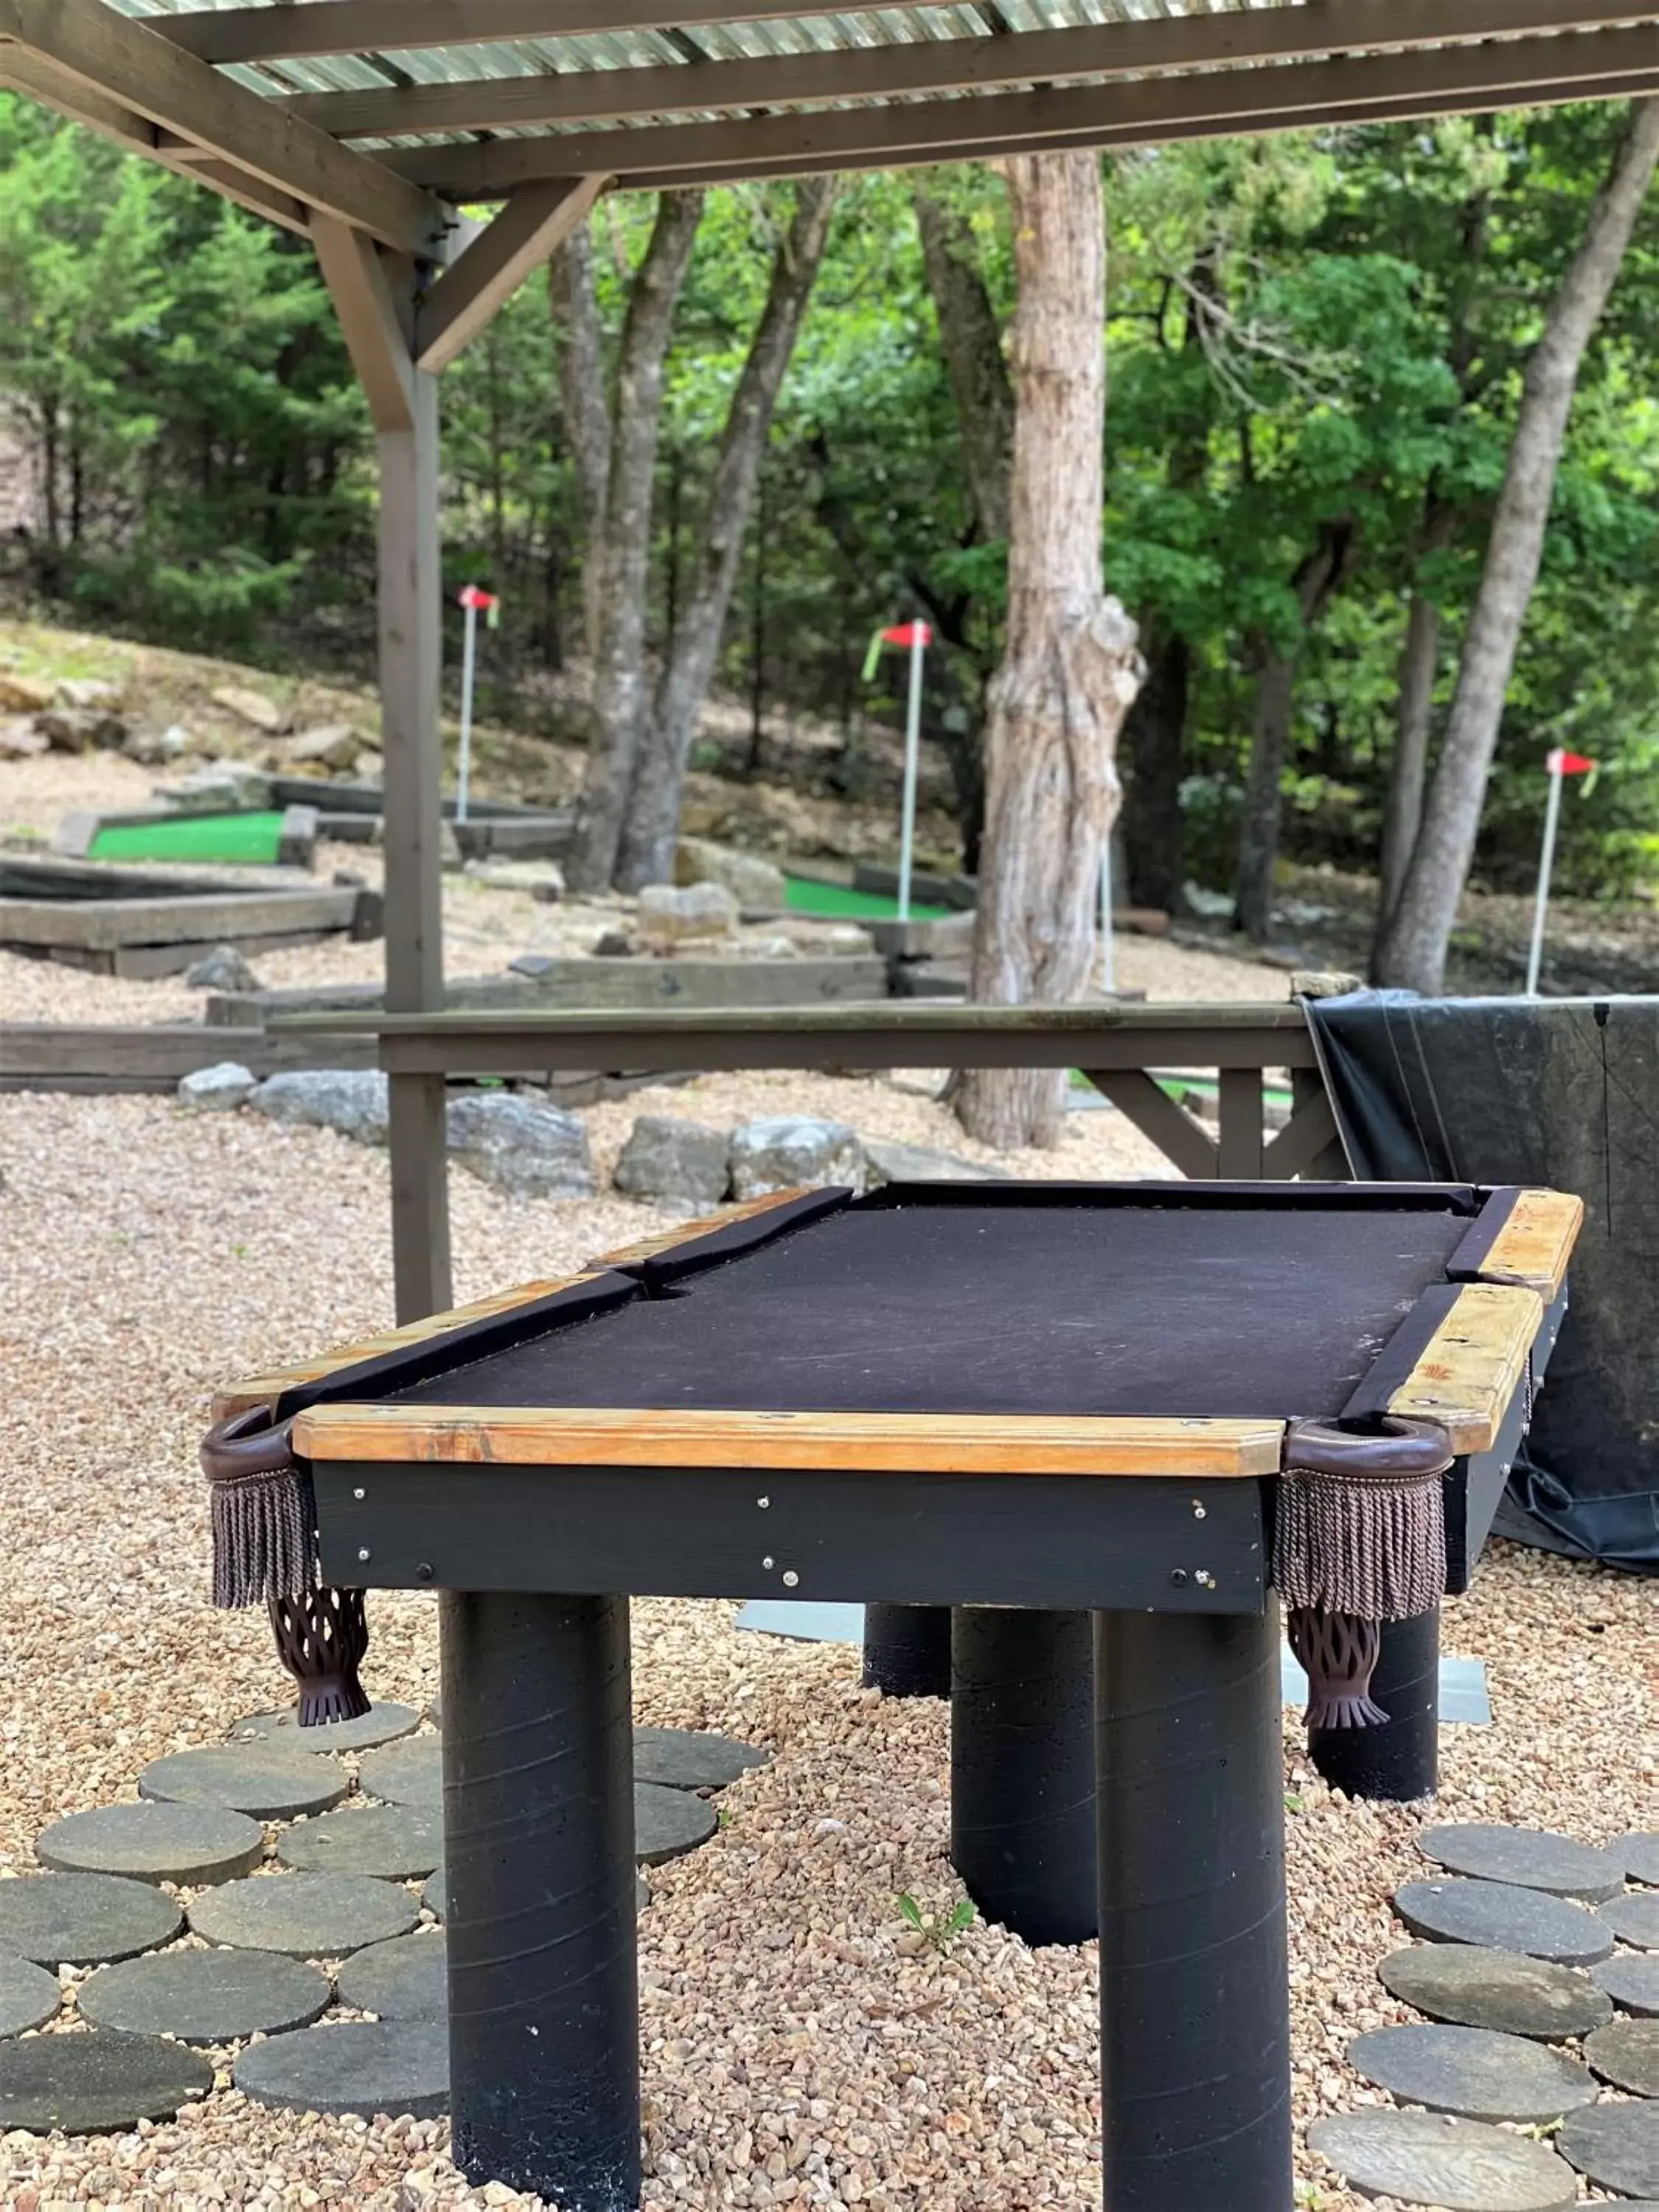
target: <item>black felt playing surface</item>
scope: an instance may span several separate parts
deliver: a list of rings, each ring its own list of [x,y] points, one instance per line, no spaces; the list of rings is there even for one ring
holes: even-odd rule
[[[845,1209],[737,1259],[684,1277],[671,1289],[436,1374],[396,1395],[400,1403],[641,1407],[1334,1418],[1426,1285],[1438,1281],[1468,1222],[1450,1211],[1253,1210],[1181,1207],[963,1206]]]

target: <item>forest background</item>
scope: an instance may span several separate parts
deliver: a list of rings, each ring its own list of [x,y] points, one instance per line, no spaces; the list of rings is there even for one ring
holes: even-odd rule
[[[1624,121],[1621,111],[1589,106],[1109,156],[1105,581],[1139,623],[1149,675],[1121,742],[1129,896],[1174,908],[1188,884],[1232,893],[1242,852],[1375,872],[1403,716],[1426,716],[1431,759],[1486,545],[1528,361]],[[314,263],[303,244],[16,100],[0,97],[0,416],[28,451],[40,491],[33,526],[6,556],[7,589],[91,626],[256,660],[367,672],[374,659],[373,435]],[[823,773],[853,796],[868,775],[867,715],[899,709],[860,678],[872,629],[919,612],[934,625],[923,733],[949,765],[963,863],[977,859],[985,687],[1000,659],[1011,405],[1001,343],[1013,298],[1006,194],[986,169],[849,179],[839,191],[747,502],[719,645],[717,681],[750,703],[750,772],[768,774],[766,732],[809,715],[840,732]],[[1563,743],[1604,763],[1589,797],[1565,811],[1559,881],[1577,894],[1619,900],[1659,878],[1659,219],[1648,209],[1583,362],[1537,583],[1510,689],[1476,861],[1476,881],[1514,890],[1535,866],[1544,751]],[[659,212],[647,197],[602,203],[580,255],[530,283],[444,380],[446,577],[498,591],[505,617],[484,658],[488,711],[566,740],[582,734],[564,672],[586,665],[593,614],[581,394],[615,367]],[[801,211],[789,187],[734,186],[708,194],[670,322],[640,536],[645,653],[661,663],[696,621],[727,413]],[[573,357],[572,287],[591,285],[592,358]]]

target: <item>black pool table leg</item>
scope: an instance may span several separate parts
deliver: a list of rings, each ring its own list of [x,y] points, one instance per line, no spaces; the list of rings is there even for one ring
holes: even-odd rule
[[[1387,1723],[1363,1729],[1309,1729],[1310,1762],[1327,1782],[1352,1796],[1375,1801],[1408,1802],[1433,1795],[1437,1788],[1439,1633],[1439,1608],[1414,1618],[1382,1625],[1378,1661],[1371,1679],[1370,1695],[1389,1717]]]
[[[863,1686],[878,1688],[890,1697],[948,1697],[951,1693],[951,1607],[867,1602],[865,1608]]]
[[[446,1593],[441,1607],[446,1891],[453,2160],[475,2185],[494,2180],[538,2194],[566,2212],[636,2212],[641,2181],[638,2041],[629,1611],[624,1597]]]
[[[952,1633],[951,1808],[952,1863],[982,1917],[1036,1945],[1087,1942],[1097,1932],[1092,1619],[1087,1613],[961,1606],[954,1610]]]
[[[1095,1615],[1103,2212],[1290,2212],[1293,2201],[1278,1603],[1271,1595],[1261,1616],[1110,1613]]]

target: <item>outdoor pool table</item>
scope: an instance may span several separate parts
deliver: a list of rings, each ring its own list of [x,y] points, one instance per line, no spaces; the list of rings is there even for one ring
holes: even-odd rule
[[[1092,1615],[1093,1854],[1100,1937],[1104,2202],[1109,2212],[1290,2212],[1292,2200],[1279,1616],[1284,1594],[1331,1727],[1364,1736],[1380,1624],[1418,1618],[1468,1579],[1560,1301],[1582,1206],[1561,1194],[1455,1186],[1005,1182],[785,1194],[608,1257],[572,1281],[536,1284],[226,1392],[214,1490],[224,1602],[297,1599],[282,1583],[441,1591],[453,2156],[469,2175],[537,2191],[568,2212],[632,2212],[640,2179],[628,1595],[781,1596],[951,1606],[991,1632],[979,1657],[1007,1690],[971,1705],[994,1798],[998,1735],[1015,1766],[1067,1740],[1020,1659],[1061,1618]],[[305,1540],[296,1561],[219,1506],[270,1481]],[[1076,1790],[1024,1838],[1028,1853],[1075,1844]]]

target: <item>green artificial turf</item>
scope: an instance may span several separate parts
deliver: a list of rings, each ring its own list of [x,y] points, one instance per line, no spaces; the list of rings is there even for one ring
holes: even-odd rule
[[[225,813],[208,817],[106,826],[96,835],[88,856],[96,860],[194,862],[214,864],[273,864],[276,861],[283,816],[280,811]]]
[[[896,919],[898,910],[896,900],[890,896],[793,877],[786,877],[786,903],[790,911],[842,919]],[[949,919],[952,909],[939,906],[922,903],[912,899],[909,918],[919,921]]]

